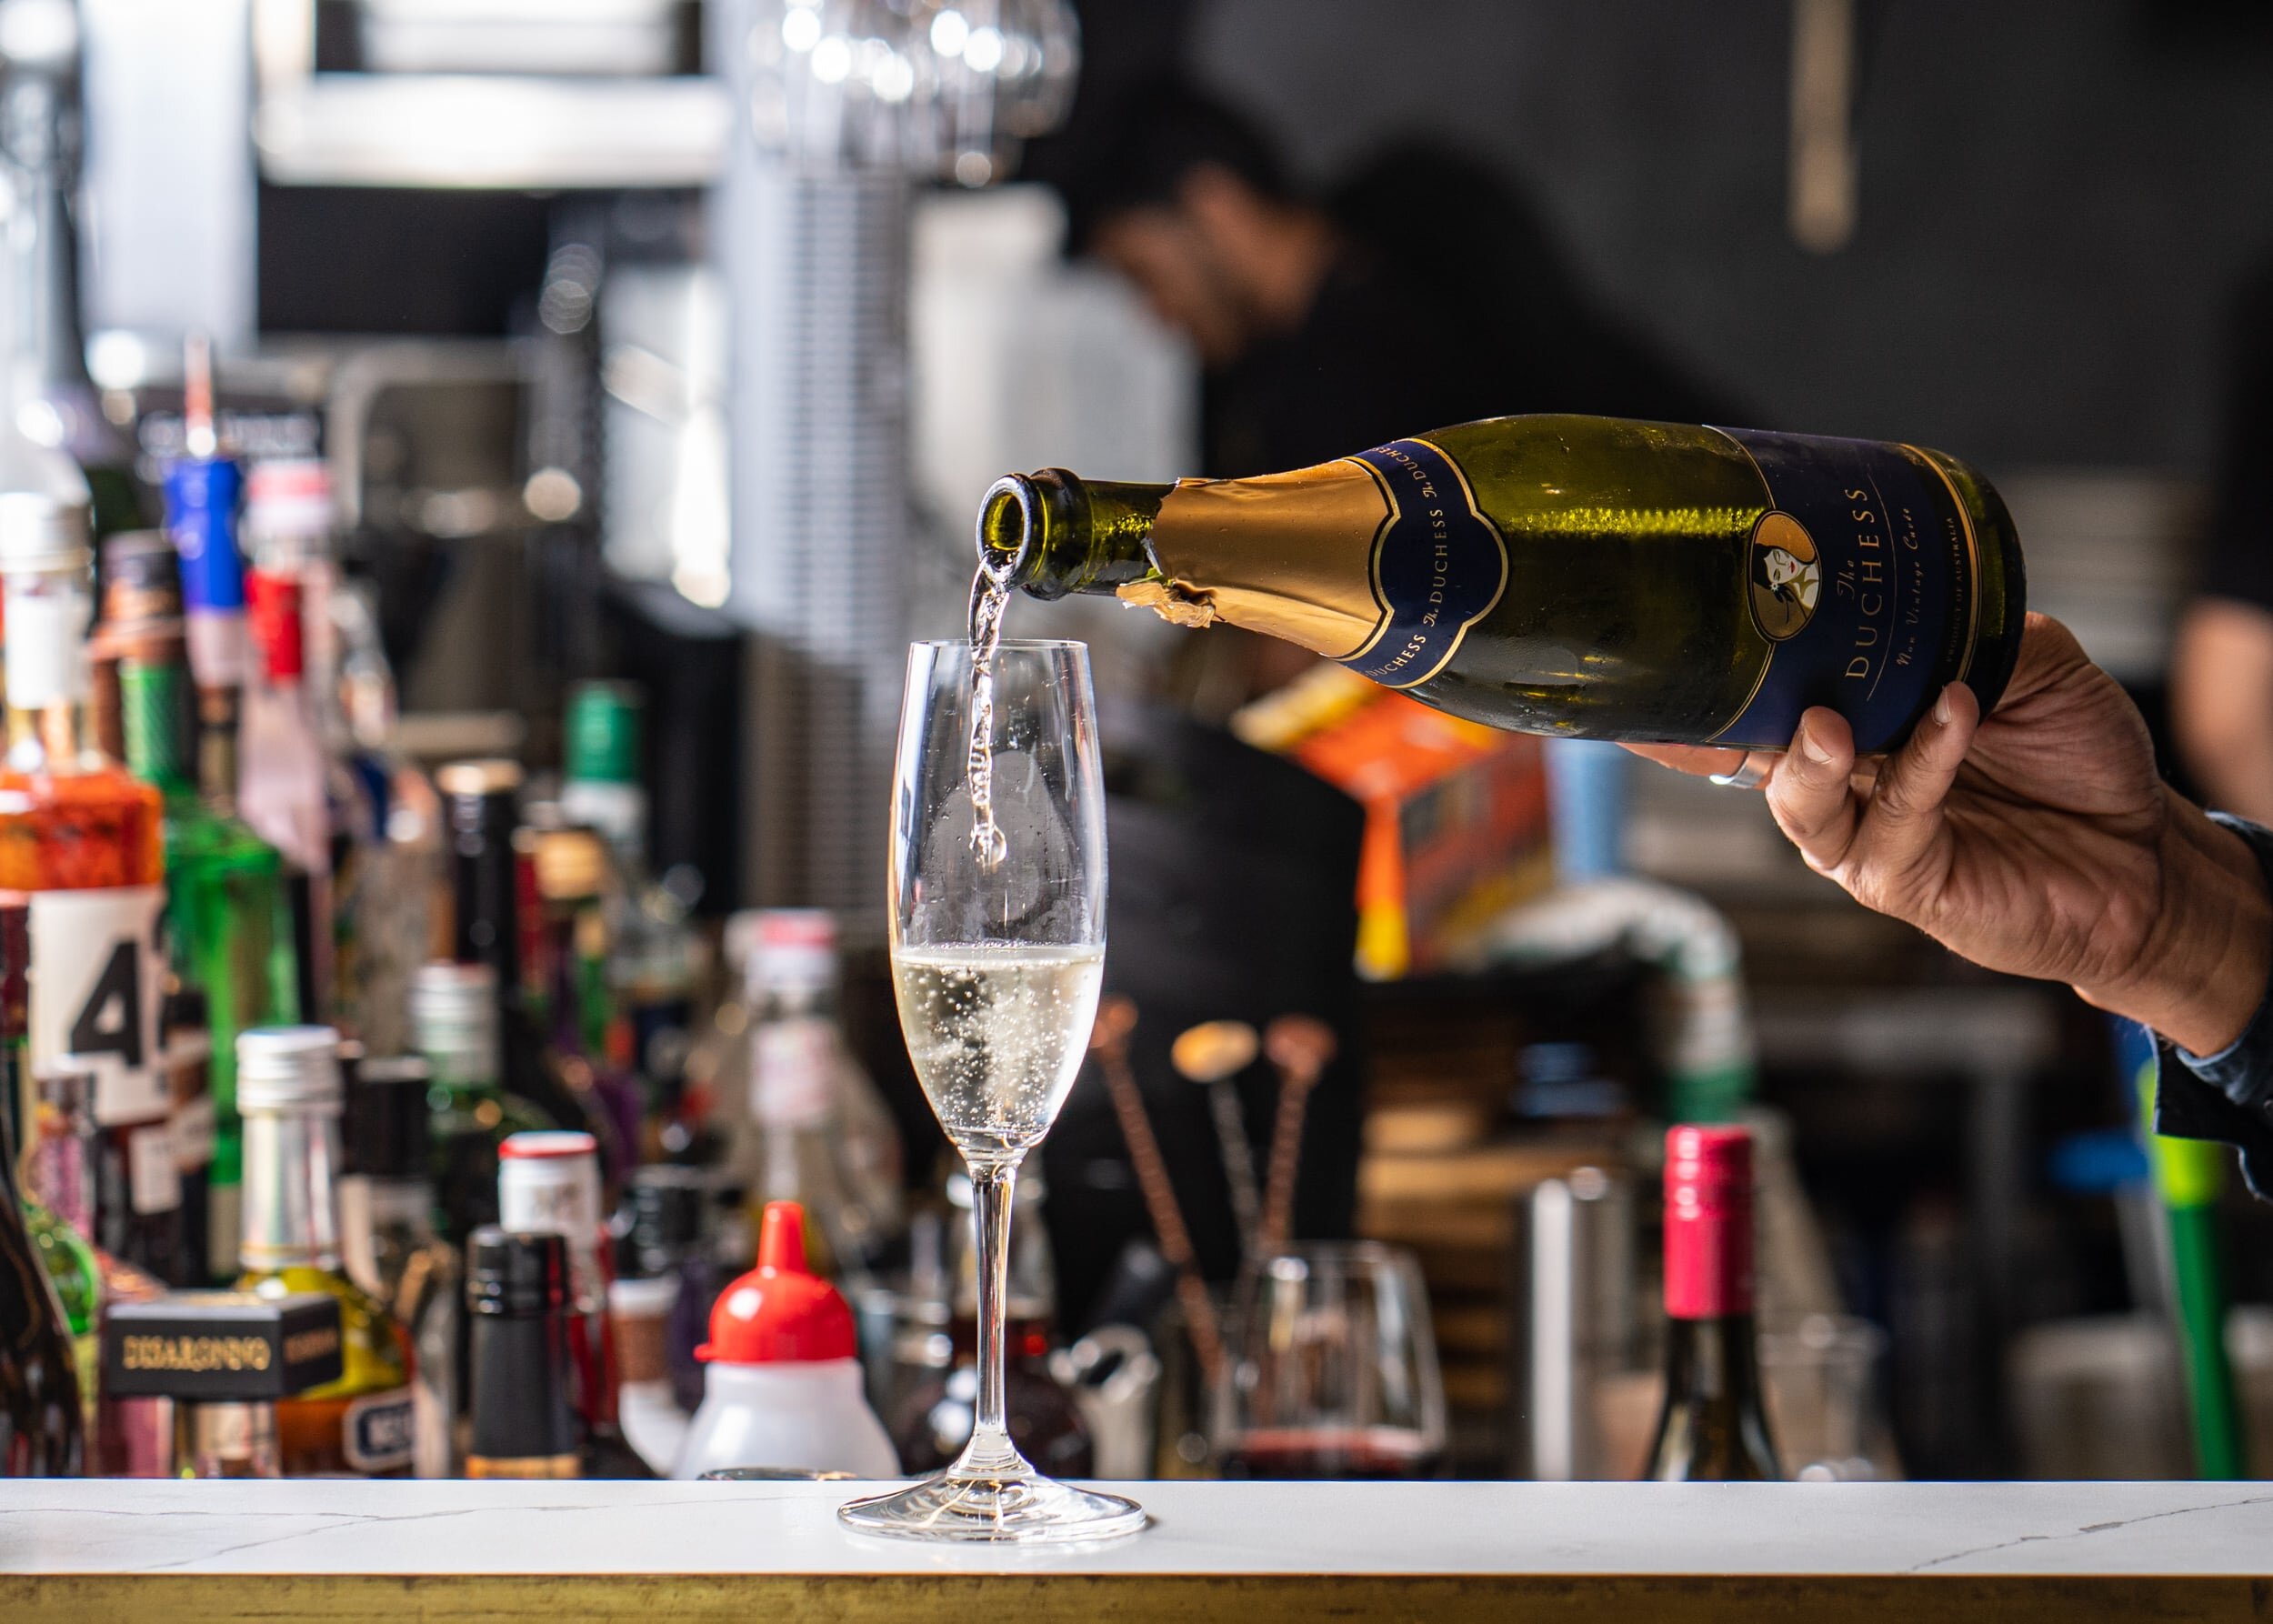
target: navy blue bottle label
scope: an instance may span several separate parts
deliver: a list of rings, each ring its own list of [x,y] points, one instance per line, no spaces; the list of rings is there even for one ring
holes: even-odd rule
[[[1849,720],[1860,752],[1882,751],[1898,743],[1948,682],[1963,679],[1970,657],[1978,610],[1978,544],[1968,511],[1945,475],[1916,449],[1896,445],[1745,430],[1719,430],[1746,450],[1763,477],[1771,506],[1751,530],[1745,558],[1747,611],[1770,650],[1752,695],[1713,743],[1779,749],[1788,746],[1803,711],[1817,705],[1831,707]]]
[[[1446,668],[1468,630],[1497,606],[1509,573],[1505,543],[1497,526],[1478,508],[1465,476],[1453,460],[1427,440],[1399,439],[1350,458],[1367,468],[1380,487],[1388,510],[1372,539],[1371,583],[1380,618],[1372,637],[1340,663],[1385,686],[1404,689],[1426,682]]]

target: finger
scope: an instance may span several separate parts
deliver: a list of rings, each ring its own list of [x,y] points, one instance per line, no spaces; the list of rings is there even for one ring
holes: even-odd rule
[[[1899,872],[1916,862],[1940,831],[1943,805],[1973,738],[1979,718],[1978,700],[1965,685],[1950,685],[1901,749],[1884,765],[1864,816],[1858,837],[1867,844],[1872,866],[1888,873]]]
[[[1622,747],[1637,756],[1685,774],[1702,777],[1726,774],[1738,770],[1748,753],[1740,749],[1727,749],[1707,747],[1636,743],[1625,743]]]
[[[1858,802],[1848,782],[1856,765],[1852,734],[1846,721],[1829,709],[1816,707],[1804,713],[1791,747],[1767,786],[1767,797],[1773,817],[1812,867],[1827,874],[1843,864],[1855,840],[1858,825]]]

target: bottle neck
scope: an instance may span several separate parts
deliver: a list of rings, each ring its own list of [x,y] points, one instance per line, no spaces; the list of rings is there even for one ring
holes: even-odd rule
[[[419,1054],[433,1067],[433,1082],[454,1090],[476,1093],[496,1093],[500,1088],[501,1066],[499,1044],[494,1028],[486,1031],[440,1030],[431,1028],[417,1029],[415,1035]]]
[[[247,1268],[257,1270],[298,1266],[337,1269],[342,1260],[336,1186],[342,1163],[338,1114],[331,1110],[248,1111],[243,1120],[242,1258]]]
[[[118,662],[121,731],[128,769],[172,798],[194,794],[200,786],[200,745],[195,690],[187,666],[185,649],[177,637],[123,655]]]
[[[996,481],[984,497],[976,535],[981,567],[989,576],[1044,599],[1054,599],[1073,592],[1109,594],[1136,582],[1163,578],[1152,549],[1152,527],[1171,485],[1086,481],[1063,469],[1046,469],[1031,476],[1012,475]]]
[[[367,1176],[368,1210],[375,1228],[401,1229],[424,1239],[434,1236],[432,1221],[435,1198],[431,1181],[422,1177],[384,1177]]]
[[[29,1196],[85,1238],[94,1235],[95,1179],[94,1132],[91,1122],[79,1115],[61,1113],[43,1104],[35,1138],[25,1164]]]
[[[1677,1318],[1667,1321],[1665,1365],[1667,1403],[1727,1405],[1741,1410],[1757,1406],[1761,1388],[1757,1350],[1757,1329],[1749,1311],[1704,1318]]]
[[[84,565],[75,569],[9,573],[0,589],[5,595],[5,640],[4,659],[11,763],[20,769],[65,773],[87,770],[101,764],[88,713],[91,685],[86,640],[92,603]]]
[[[77,115],[58,79],[43,74],[24,74],[0,97],[0,138],[16,182],[21,211],[11,233],[19,365],[25,369],[20,381],[43,393],[59,385],[67,393],[90,393],[79,307],[77,236],[72,198],[77,179]]]
[[[456,937],[453,957],[462,963],[488,965],[495,972],[500,1006],[519,997],[520,957],[517,863],[511,838],[515,815],[510,796],[457,796],[448,798]]]

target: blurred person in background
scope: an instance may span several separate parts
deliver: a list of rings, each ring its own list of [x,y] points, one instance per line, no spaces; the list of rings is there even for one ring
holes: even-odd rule
[[[1432,427],[1518,412],[1575,412],[1692,422],[1725,419],[1727,411],[1587,298],[1533,208],[1489,168],[1440,145],[1413,142],[1386,152],[1341,186],[1316,196],[1295,184],[1274,145],[1241,113],[1187,87],[1164,83],[1126,94],[1096,129],[1065,180],[1072,251],[1089,254],[1128,277],[1164,322],[1189,338],[1205,369],[1203,474],[1228,478],[1301,468]]]
[[[2260,823],[2273,824],[2273,504],[2267,500],[2264,477],[2273,467],[2273,270],[2261,272],[2241,301],[2231,332],[2224,430],[2200,591],[2181,621],[2173,657],[2170,689],[2172,727],[2183,764],[2210,803]]]
[[[1062,174],[1072,253],[1089,255],[1126,276],[1163,322],[1188,339],[1204,368],[1202,474],[1227,478],[1299,469],[1432,428],[1513,413],[1569,412],[1687,422],[1734,421],[1737,416],[1605,312],[1582,289],[1534,208],[1491,169],[1442,145],[1415,141],[1387,150],[1341,186],[1316,195],[1296,185],[1270,140],[1237,110],[1173,81],[1126,91],[1092,127]],[[1190,710],[1213,721],[1315,663],[1295,647],[1221,627],[1179,649],[1169,688]]]

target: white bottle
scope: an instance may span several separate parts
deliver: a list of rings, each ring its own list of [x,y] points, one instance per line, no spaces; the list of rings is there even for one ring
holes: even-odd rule
[[[712,1312],[710,1341],[696,1351],[706,1363],[705,1395],[670,1476],[684,1481],[713,1470],[749,1467],[849,1472],[866,1479],[898,1477],[897,1459],[882,1424],[866,1400],[851,1309],[835,1288],[806,1268],[803,1209],[794,1201],[776,1201],[764,1208],[756,1268],[726,1286]]]
[[[691,1419],[676,1399],[666,1362],[667,1320],[681,1287],[677,1278],[617,1278],[608,1285],[608,1300],[618,1359],[617,1420],[625,1440],[657,1477],[668,1477],[685,1445]]]

